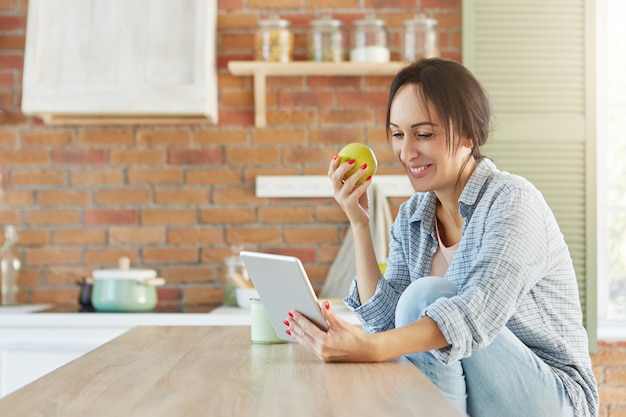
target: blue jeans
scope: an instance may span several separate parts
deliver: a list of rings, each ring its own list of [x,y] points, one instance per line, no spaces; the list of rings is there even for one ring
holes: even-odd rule
[[[439,362],[431,352],[421,352],[405,355],[418,368],[459,408],[472,417],[485,417],[574,416],[574,411],[571,401],[559,377],[509,330],[504,327],[489,346],[472,352],[471,356],[447,365]],[[396,327],[400,327],[411,323],[422,317],[424,310],[436,300],[442,297],[450,298],[458,292],[456,286],[450,282],[438,277],[426,277],[414,281],[401,296],[396,309]]]

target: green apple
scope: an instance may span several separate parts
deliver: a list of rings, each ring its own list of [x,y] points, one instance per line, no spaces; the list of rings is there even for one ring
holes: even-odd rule
[[[338,154],[340,158],[340,164],[341,164],[350,160],[355,160],[354,168],[353,168],[342,178],[345,180],[360,169],[364,164],[368,164],[363,176],[357,181],[357,185],[362,184],[370,176],[374,175],[377,170],[377,160],[375,155],[371,148],[364,144],[360,143],[350,143],[341,149]]]

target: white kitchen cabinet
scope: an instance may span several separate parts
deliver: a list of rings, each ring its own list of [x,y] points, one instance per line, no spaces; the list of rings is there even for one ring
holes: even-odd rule
[[[211,313],[49,313],[12,313],[0,314],[0,398],[6,395],[122,334],[133,327],[145,325],[181,326],[250,325],[249,310],[234,308],[219,308]]]
[[[2,329],[2,337],[0,341],[0,398],[14,391],[112,339],[127,330],[126,328],[112,329],[100,329],[45,328]]]
[[[216,24],[217,2],[201,0],[33,0],[29,1],[23,85],[22,112],[40,117],[47,123],[102,123],[173,122],[171,121],[217,123]]]

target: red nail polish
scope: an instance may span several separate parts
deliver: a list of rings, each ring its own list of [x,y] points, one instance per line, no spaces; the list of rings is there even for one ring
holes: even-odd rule
[[[356,161],[353,159],[352,159],[348,161],[348,164],[355,164]]]
[[[366,181],[370,181],[372,178],[372,176],[368,176],[366,180]]]
[[[367,163],[364,163],[361,167],[362,171],[363,170],[367,169],[367,165],[368,167]]]
[[[287,326],[289,326],[289,322],[287,320],[283,320],[283,323]]]
[[[286,332],[286,334],[291,335],[291,331],[288,329],[284,332]]]
[[[293,318],[294,317],[292,312],[290,310],[288,313],[289,317]]]
[[[324,306],[328,311],[330,309],[330,305],[329,301],[325,301]]]
[[[336,160],[338,158],[338,154],[335,154],[333,158],[333,160]]]

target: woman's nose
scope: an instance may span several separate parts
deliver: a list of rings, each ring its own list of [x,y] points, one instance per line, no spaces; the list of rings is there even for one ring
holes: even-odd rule
[[[419,152],[416,145],[414,141],[407,140],[405,139],[402,144],[400,151],[400,160],[403,162],[407,162],[419,155]]]

